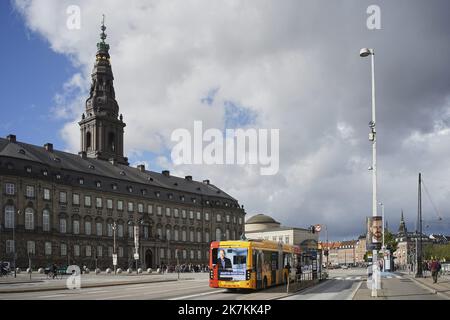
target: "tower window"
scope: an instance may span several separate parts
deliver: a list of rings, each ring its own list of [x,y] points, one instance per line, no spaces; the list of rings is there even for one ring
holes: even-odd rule
[[[92,133],[88,132],[86,134],[86,149],[90,149],[91,147],[91,134]]]
[[[110,132],[108,136],[108,141],[109,149],[113,152],[115,152],[115,134],[111,132]]]

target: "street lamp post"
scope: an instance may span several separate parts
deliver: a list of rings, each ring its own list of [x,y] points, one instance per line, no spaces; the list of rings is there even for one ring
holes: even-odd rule
[[[364,48],[360,50],[360,57],[371,57],[371,71],[372,93],[372,119],[369,124],[371,131],[369,134],[369,140],[372,141],[372,190],[372,216],[375,217],[377,216],[377,172],[376,141],[377,143],[376,134],[376,115],[375,92],[375,81],[374,58],[374,49]],[[377,255],[377,250],[375,247],[373,250],[373,259],[372,257],[373,265],[372,288],[372,296],[377,297],[378,278]]]
[[[16,247],[15,234],[15,230],[16,218],[14,213],[13,218],[13,256],[14,272],[14,276],[16,279]],[[19,209],[17,213],[19,214],[20,210]]]
[[[116,276],[116,270],[117,260],[114,261],[114,259],[117,259],[116,252],[116,232],[117,226],[115,220],[112,227],[113,231],[113,263],[114,273]]]

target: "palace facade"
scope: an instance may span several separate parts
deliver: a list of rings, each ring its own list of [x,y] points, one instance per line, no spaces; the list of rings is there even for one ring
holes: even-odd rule
[[[102,25],[101,41],[97,45],[96,59],[92,73],[92,82],[85,112],[81,117],[80,124],[81,150],[78,155],[56,150],[50,142],[41,147],[21,142],[12,134],[5,139],[0,138],[0,204],[2,212],[0,216],[0,261],[13,261],[16,252],[16,267],[27,268],[30,263],[33,268],[44,267],[54,263],[65,265],[75,264],[101,268],[112,267],[112,256],[117,253],[118,267],[125,268],[133,265],[137,248],[139,267],[148,268],[163,264],[191,263],[196,264],[208,263],[210,241],[223,239],[239,239],[244,230],[245,211],[238,201],[208,181],[195,181],[191,176],[175,177],[165,170],[160,173],[147,170],[144,165],[130,166],[124,154],[124,120],[115,97],[109,51],[109,46],[106,42],[105,26]]]

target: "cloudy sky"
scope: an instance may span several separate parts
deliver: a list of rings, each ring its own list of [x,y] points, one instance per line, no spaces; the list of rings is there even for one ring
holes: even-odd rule
[[[254,0],[250,1],[170,0],[157,1],[18,0],[0,3],[2,49],[0,55],[2,98],[0,124],[0,134],[16,133],[19,140],[41,145],[51,140],[58,149],[79,152],[79,131],[77,123],[84,109],[100,30],[101,14],[105,15],[117,99],[126,124],[125,149],[133,165],[144,162],[153,170],[169,169],[175,175],[191,175],[197,180],[208,179],[239,200],[249,215],[266,212],[284,224],[302,227],[318,223],[326,224],[332,239],[349,239],[365,232],[364,220],[371,212],[371,145],[368,139],[368,123],[371,119],[370,60],[358,57],[360,47],[375,47],[377,107],[379,198],[385,205],[386,215],[390,227],[396,229],[403,208],[409,229],[414,229],[417,210],[417,176],[421,171],[430,197],[424,191],[423,200],[426,231],[450,233],[450,26],[448,1],[346,1]],[[225,165],[221,166],[191,165],[173,166],[170,156],[172,147],[171,134],[177,128],[192,129],[195,120],[202,120],[204,128],[243,128],[280,129],[280,171],[274,176],[261,176],[257,166]],[[381,30],[369,30],[366,25],[368,5],[377,4],[381,10]],[[71,4],[80,8],[80,29],[69,29],[67,9]]]

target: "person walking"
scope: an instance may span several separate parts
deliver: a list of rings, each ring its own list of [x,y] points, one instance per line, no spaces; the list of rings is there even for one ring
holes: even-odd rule
[[[438,274],[441,268],[440,262],[435,259],[437,258],[434,258],[431,263],[430,268],[433,280],[433,283],[437,283]]]

